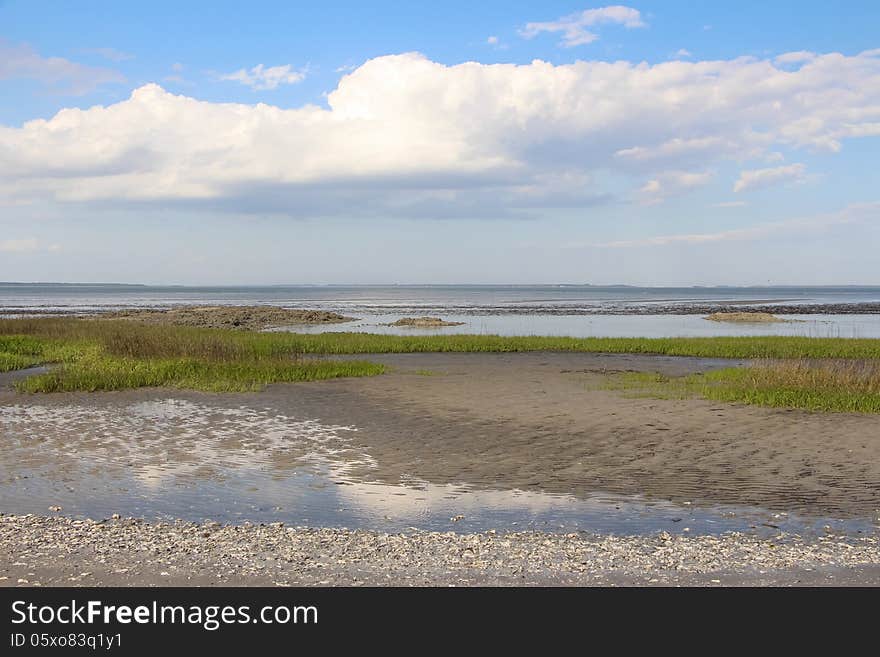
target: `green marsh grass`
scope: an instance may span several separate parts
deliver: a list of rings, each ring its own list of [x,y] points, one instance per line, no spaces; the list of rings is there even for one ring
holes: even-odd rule
[[[30,377],[18,384],[18,390],[25,392],[57,392],[115,390],[144,387],[170,387],[194,389],[213,392],[240,391],[255,391],[270,383],[312,381],[343,377],[379,375],[384,371],[383,365],[360,361],[330,361],[318,360],[304,361],[282,360],[242,361],[202,361],[194,359],[132,359],[102,356],[95,359],[85,359],[63,364],[48,372]]]
[[[314,334],[275,332],[260,333],[137,323],[133,321],[65,318],[0,319],[0,372],[42,364],[58,364],[50,371],[19,382],[19,389],[38,393],[65,390],[107,390],[148,386],[172,386],[211,390],[253,390],[272,382],[313,380],[346,376],[367,376],[384,372],[383,365],[355,360],[332,361],[325,356],[425,352],[512,352],[545,351],[652,354],[761,361],[749,368],[730,368],[695,377],[664,379],[653,374],[612,380],[632,393],[692,396],[697,394],[713,399],[824,410],[856,410],[874,413],[880,404],[876,386],[880,339],[786,337],[630,338],[509,337],[486,335],[407,336],[333,332]]]
[[[385,371],[384,365],[357,360],[336,361],[313,357],[308,359],[288,345],[265,340],[249,340],[237,332],[136,324],[132,322],[89,321],[66,318],[29,320],[0,320],[0,372],[26,368],[41,364],[56,365],[50,371],[28,377],[15,386],[22,392],[96,391],[158,386],[196,389],[208,391],[252,391],[271,383],[321,380],[340,377],[377,375]]]
[[[627,395],[671,399],[683,399],[698,396],[711,400],[828,412],[880,413],[880,360],[814,360],[800,359],[788,361],[763,360],[741,368],[726,368],[705,373],[678,377],[669,377],[654,373],[625,373],[613,376],[606,384],[606,388],[623,391]]]

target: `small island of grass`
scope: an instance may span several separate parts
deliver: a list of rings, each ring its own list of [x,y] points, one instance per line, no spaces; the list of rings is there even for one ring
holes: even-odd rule
[[[779,323],[789,321],[778,317],[772,314],[764,312],[718,312],[707,315],[704,319],[717,322],[752,323]]]
[[[443,320],[442,318],[425,316],[423,317],[407,317],[401,318],[392,323],[386,324],[389,326],[419,328],[428,328],[458,326],[464,325],[464,322],[455,322]]]

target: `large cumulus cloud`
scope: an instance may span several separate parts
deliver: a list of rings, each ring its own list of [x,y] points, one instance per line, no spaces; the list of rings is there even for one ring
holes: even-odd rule
[[[38,197],[64,202],[149,202],[229,205],[266,203],[266,209],[305,215],[368,212],[425,216],[435,207],[443,216],[503,213],[523,208],[590,205],[608,198],[613,191],[602,186],[610,177],[629,182],[635,199],[647,184],[661,189],[678,180],[685,191],[714,178],[710,171],[717,161],[730,159],[757,171],[778,156],[777,150],[838,152],[846,139],[880,135],[880,49],[849,56],[836,53],[770,60],[747,58],[720,61],[647,63],[585,61],[559,66],[536,60],[528,65],[466,63],[449,67],[413,53],[375,58],[343,77],[327,98],[327,107],[312,105],[289,109],[272,106],[214,103],[169,93],[154,83],[135,89],[128,99],[109,106],[62,110],[49,120],[35,120],[18,127],[0,127],[0,198],[9,202]]]

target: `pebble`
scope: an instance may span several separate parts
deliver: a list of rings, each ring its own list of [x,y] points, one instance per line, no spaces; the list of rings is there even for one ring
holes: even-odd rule
[[[731,532],[718,535],[657,533],[641,535],[621,535],[490,530],[483,533],[436,532],[413,530],[403,533],[311,527],[286,527],[282,523],[229,525],[178,521],[148,522],[115,516],[114,521],[102,524],[56,516],[0,515],[0,572],[16,577],[25,573],[44,584],[70,583],[68,577],[79,576],[73,583],[93,585],[171,583],[246,585],[250,583],[412,585],[460,583],[568,584],[615,583],[622,577],[644,582],[646,576],[664,583],[682,581],[682,577],[700,575],[703,583],[718,583],[717,574],[756,573],[768,574],[865,566],[880,567],[880,532],[855,535],[827,532],[813,537],[777,532],[771,535],[749,532]]]

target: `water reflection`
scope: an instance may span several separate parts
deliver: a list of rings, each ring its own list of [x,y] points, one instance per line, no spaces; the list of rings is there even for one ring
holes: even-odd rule
[[[840,531],[871,530],[870,522],[799,518],[760,510],[729,507],[703,508],[597,494],[585,498],[515,490],[477,490],[461,485],[439,485],[412,479],[393,484],[354,477],[352,471],[368,472],[373,462],[369,454],[352,446],[351,436],[357,427],[323,424],[313,419],[290,417],[268,408],[218,407],[178,398],[99,405],[56,404],[13,405],[0,408],[0,512],[45,514],[49,506],[61,506],[65,514],[99,518],[116,513],[150,518],[167,517],[202,520],[271,522],[279,520],[293,525],[334,526],[401,531],[411,528],[462,531],[528,529],[633,533],[660,530],[697,533],[760,528],[800,531],[817,529],[828,523]]]

